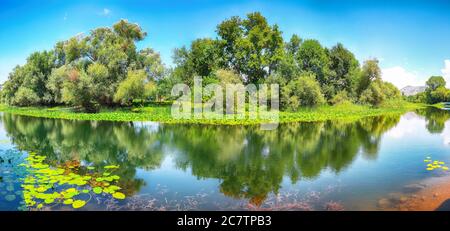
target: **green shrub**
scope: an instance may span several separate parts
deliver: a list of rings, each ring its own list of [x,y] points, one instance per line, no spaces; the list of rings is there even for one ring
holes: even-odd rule
[[[375,106],[381,104],[386,98],[386,97],[382,89],[382,83],[379,81],[375,81],[370,84],[368,88],[362,92],[359,101],[363,104],[367,104]]]
[[[140,70],[136,71],[129,71],[126,79],[122,81],[119,85],[116,93],[114,96],[114,101],[119,103],[123,105],[130,105],[134,99],[143,99],[145,96],[146,85],[145,83],[146,75],[145,71]],[[149,87],[146,88],[149,89]]]
[[[344,104],[351,103],[351,99],[348,95],[346,91],[341,91],[334,95],[333,97],[330,101],[331,104],[334,105],[340,105]]]
[[[21,86],[16,93],[13,100],[13,104],[16,105],[21,106],[32,105],[36,105],[39,101],[40,100],[38,96],[34,91],[29,88]]]
[[[282,89],[282,108],[295,111],[301,106],[314,106],[319,105],[324,103],[325,101],[324,97],[321,91],[319,83],[315,79],[314,74],[304,74],[288,83],[288,85]]]

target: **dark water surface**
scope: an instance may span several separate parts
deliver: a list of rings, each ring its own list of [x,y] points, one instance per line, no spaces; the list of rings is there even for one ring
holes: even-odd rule
[[[405,114],[401,116],[383,116],[363,119],[355,122],[332,121],[315,123],[303,123],[283,124],[273,131],[264,131],[252,126],[169,125],[150,122],[121,122],[75,121],[26,117],[4,113],[0,115],[0,203],[0,210],[30,210],[24,203],[24,178],[31,174],[18,166],[27,162],[26,156],[31,152],[45,157],[44,163],[51,169],[75,163],[75,167],[67,167],[67,171],[72,171],[77,174],[87,172],[86,167],[91,166],[91,175],[100,175],[95,171],[104,171],[105,166],[118,166],[113,173],[121,177],[116,183],[127,197],[122,201],[106,193],[100,194],[90,192],[83,196],[88,203],[80,210],[245,210],[249,209],[286,210],[376,210],[379,199],[392,192],[404,190],[404,186],[412,184],[444,172],[426,170],[424,159],[429,156],[434,160],[450,162],[450,127],[447,121],[450,117],[450,112],[430,108]],[[57,201],[50,203],[40,202],[43,210],[71,210],[73,206],[61,204]],[[51,186],[48,190],[57,190],[58,186]]]

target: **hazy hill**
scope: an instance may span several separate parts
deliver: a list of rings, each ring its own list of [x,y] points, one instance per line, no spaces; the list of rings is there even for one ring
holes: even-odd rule
[[[425,86],[407,86],[403,88],[399,91],[401,91],[403,95],[408,96],[414,95],[418,93],[424,92],[426,88]]]

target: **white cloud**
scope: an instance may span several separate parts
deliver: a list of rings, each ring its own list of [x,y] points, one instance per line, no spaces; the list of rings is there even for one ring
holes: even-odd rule
[[[402,116],[402,117],[400,121],[396,126],[385,133],[386,136],[393,139],[401,139],[409,136],[412,135],[423,133],[425,128],[425,120],[413,112],[409,112]]]
[[[382,69],[382,79],[393,84],[398,88],[400,89],[404,87],[409,85],[412,86],[422,86],[424,85],[424,81],[419,79],[416,73],[409,72],[402,67],[400,66],[396,66],[394,67]]]
[[[442,74],[445,79],[447,83],[447,88],[450,84],[450,60],[446,60],[444,61],[445,65],[444,69],[441,69]]]
[[[100,14],[103,16],[107,16],[111,14],[111,10],[107,8],[104,8],[102,12]]]

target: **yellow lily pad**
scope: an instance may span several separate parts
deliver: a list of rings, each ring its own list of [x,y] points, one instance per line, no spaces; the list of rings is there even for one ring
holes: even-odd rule
[[[80,208],[84,206],[85,206],[86,202],[82,200],[76,200],[72,203],[72,207],[76,209]]]
[[[117,199],[125,199],[125,195],[123,193],[119,192],[116,192],[112,194],[113,197]]]

